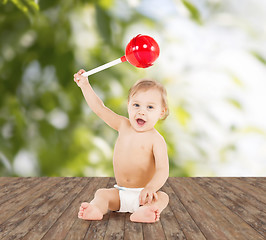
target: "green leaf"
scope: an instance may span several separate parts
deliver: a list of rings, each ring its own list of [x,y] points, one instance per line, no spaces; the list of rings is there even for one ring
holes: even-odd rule
[[[104,9],[108,9],[112,6],[114,1],[112,0],[99,0],[98,2],[99,6],[103,8]]]
[[[246,134],[253,133],[259,134],[265,136],[266,136],[266,132],[265,130],[255,126],[248,126],[242,129],[240,129],[240,131]]]
[[[111,27],[110,25],[111,19],[107,12],[103,8],[96,6],[96,17],[97,27],[100,34],[103,39],[104,39],[105,43],[110,44],[111,42]]]
[[[190,13],[192,19],[196,21],[196,22],[200,24],[202,23],[200,13],[196,7],[190,2],[186,0],[182,0],[182,2],[188,10]]]
[[[3,3],[3,4],[7,4],[7,2],[11,2],[21,11],[29,18],[31,19],[38,13],[39,9],[39,5],[33,0],[4,0]]]
[[[238,109],[242,110],[242,106],[240,102],[235,99],[229,98],[226,100],[232,105]]]
[[[186,126],[188,122],[189,121],[191,116],[190,115],[183,107],[179,106],[176,109],[175,113],[177,117],[177,119],[182,126]]]
[[[261,63],[266,64],[266,59],[260,54],[256,52],[252,51],[251,53],[255,58],[261,62]]]

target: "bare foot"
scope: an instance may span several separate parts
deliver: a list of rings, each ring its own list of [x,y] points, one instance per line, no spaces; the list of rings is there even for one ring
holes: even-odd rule
[[[101,220],[103,217],[103,215],[101,211],[95,206],[89,203],[85,202],[83,202],[80,207],[79,213],[78,214],[78,218],[86,220]]]
[[[160,216],[158,208],[157,208],[154,206],[142,206],[137,210],[130,216],[130,220],[134,222],[151,223],[158,221]]]

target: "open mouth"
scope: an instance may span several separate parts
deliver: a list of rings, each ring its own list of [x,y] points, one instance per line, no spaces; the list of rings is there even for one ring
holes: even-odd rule
[[[141,126],[142,126],[147,122],[144,120],[139,118],[136,120],[138,125]]]

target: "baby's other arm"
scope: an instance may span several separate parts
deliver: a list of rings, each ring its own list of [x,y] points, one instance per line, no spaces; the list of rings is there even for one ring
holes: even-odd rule
[[[126,120],[126,118],[117,114],[105,106],[101,99],[98,97],[92,88],[89,82],[87,77],[80,75],[86,71],[82,69],[77,72],[79,73],[74,74],[74,80],[81,89],[85,99],[87,103],[92,110],[97,115],[107,124],[114,129],[118,131],[120,127],[122,122]]]
[[[153,145],[153,152],[155,160],[155,169],[156,167],[155,173],[152,179],[151,180],[145,187],[142,191],[140,195],[140,204],[143,205],[147,202],[150,203],[152,202],[153,198],[157,199],[157,195],[156,193],[165,183],[169,175],[169,163],[167,151],[167,147],[166,143],[164,139],[161,135],[158,134],[158,137],[155,138],[155,141]]]

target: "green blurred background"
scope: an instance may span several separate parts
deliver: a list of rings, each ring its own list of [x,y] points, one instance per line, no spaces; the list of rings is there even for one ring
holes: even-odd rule
[[[140,33],[150,35],[160,44],[161,55],[152,67],[145,69],[137,69],[126,62],[91,76],[90,81],[97,94],[101,97],[107,106],[119,114],[127,115],[127,91],[135,81],[141,78],[151,78],[162,82],[167,89],[170,108],[170,117],[155,126],[167,141],[170,164],[170,176],[265,176],[266,170],[266,32],[266,2],[258,0],[196,0],[102,0],[96,1],[75,0],[2,0],[0,6],[0,176],[113,176],[112,155],[117,133],[105,124],[87,107],[80,90],[73,81],[73,74],[81,68],[88,70],[123,56],[125,47],[132,37]]]

